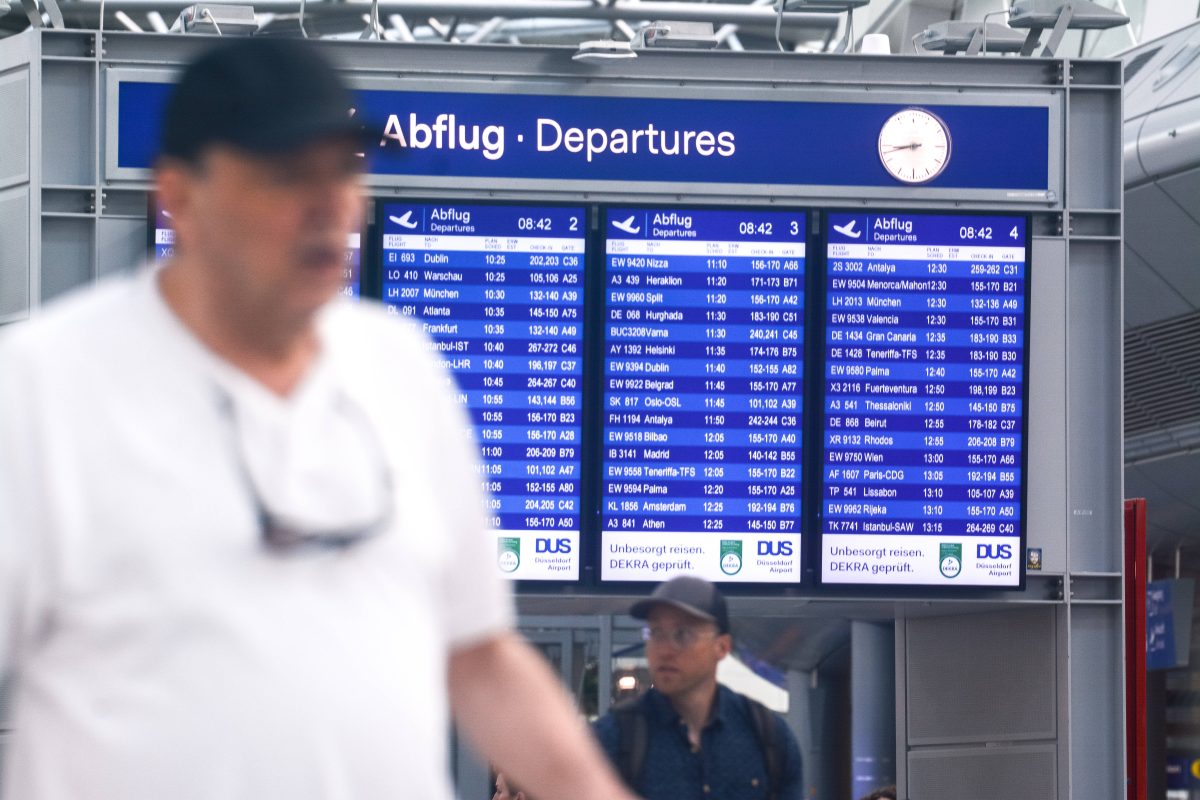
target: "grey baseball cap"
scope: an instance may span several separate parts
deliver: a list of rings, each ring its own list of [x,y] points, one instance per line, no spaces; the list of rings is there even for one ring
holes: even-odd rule
[[[686,575],[674,578],[659,585],[650,596],[633,604],[629,613],[636,619],[646,619],[655,606],[661,604],[670,605],[696,617],[715,623],[722,634],[729,632],[729,619],[726,601],[722,593],[710,582],[699,577]]]

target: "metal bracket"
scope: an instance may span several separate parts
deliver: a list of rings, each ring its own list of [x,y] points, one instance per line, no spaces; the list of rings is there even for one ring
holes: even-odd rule
[[[38,0],[21,0],[21,4],[30,22],[31,27],[38,28],[44,27],[42,12],[38,5]],[[66,27],[62,13],[56,0],[44,0],[45,10],[50,22],[49,27],[62,29]]]
[[[1051,35],[1040,55],[1044,57],[1053,57],[1054,53],[1059,45],[1074,15],[1074,10],[1071,3],[1066,3],[1060,10],[1052,30]],[[1020,53],[1021,57],[1027,57],[1032,55],[1045,28],[1037,25],[1030,27]]]

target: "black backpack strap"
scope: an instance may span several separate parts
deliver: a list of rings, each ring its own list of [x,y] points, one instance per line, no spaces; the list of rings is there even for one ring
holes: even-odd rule
[[[744,697],[762,751],[768,778],[768,800],[777,800],[783,780],[784,760],[785,756],[778,732],[779,720],[774,712],[752,698]]]
[[[645,762],[648,745],[648,722],[641,696],[623,701],[614,706],[611,711],[617,724],[618,732],[618,756],[616,766],[621,777],[631,790],[635,791]]]

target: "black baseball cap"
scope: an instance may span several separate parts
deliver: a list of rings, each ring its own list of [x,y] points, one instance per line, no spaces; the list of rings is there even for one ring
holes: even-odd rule
[[[710,582],[698,577],[685,575],[674,578],[659,585],[649,597],[634,603],[629,612],[635,619],[646,619],[655,606],[661,604],[670,605],[696,617],[715,623],[720,633],[729,633],[729,619],[726,601],[722,593]]]
[[[268,155],[288,152],[322,139],[340,136],[365,138],[362,124],[349,114],[354,98],[330,62],[311,43],[304,40],[248,37],[217,44],[187,66],[167,103],[161,133],[161,155],[194,162],[208,145],[223,144],[254,154]]]

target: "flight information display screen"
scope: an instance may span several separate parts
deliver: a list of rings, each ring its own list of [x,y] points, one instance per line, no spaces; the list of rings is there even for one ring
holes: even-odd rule
[[[151,196],[149,213],[151,256],[155,263],[170,259],[174,254],[175,235],[169,213],[164,209]],[[361,294],[361,264],[362,260],[361,233],[356,232],[348,235],[345,257],[344,278],[345,282],[341,292],[345,297],[358,298]]]
[[[823,583],[1016,587],[1022,580],[1028,264],[1025,216],[963,216],[867,212],[826,214],[826,246],[820,532]]]
[[[398,314],[420,319],[446,366],[457,380],[460,399],[469,410],[483,458],[482,468],[492,526],[498,534],[498,568],[515,579],[577,581],[580,569],[583,324],[586,213],[583,207],[398,203],[380,204],[379,223],[382,240],[382,298]]]
[[[806,214],[800,211],[651,208],[609,208],[605,210],[605,298],[603,395],[602,400],[601,579],[607,581],[655,581],[682,571],[717,581],[797,582],[801,579],[802,458],[805,298]]]

